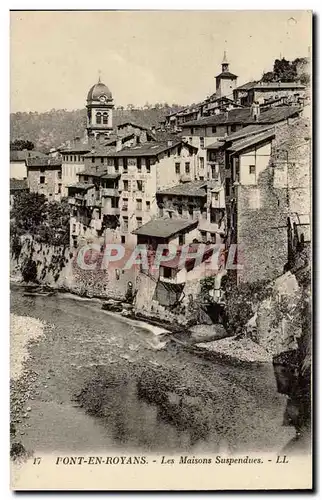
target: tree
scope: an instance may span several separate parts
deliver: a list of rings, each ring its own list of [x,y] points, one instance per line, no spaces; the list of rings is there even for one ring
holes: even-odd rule
[[[13,206],[11,212],[11,243],[15,242],[21,235],[31,235],[38,241],[47,243],[51,245],[69,245],[69,217],[70,213],[68,203],[66,199],[61,200],[61,202],[48,202],[43,194],[24,192],[19,194],[15,197]]]
[[[33,150],[35,146],[34,146],[33,142],[32,142],[28,140],[18,139],[11,142],[10,143],[10,150],[13,151],[21,151],[26,149],[27,150]]]

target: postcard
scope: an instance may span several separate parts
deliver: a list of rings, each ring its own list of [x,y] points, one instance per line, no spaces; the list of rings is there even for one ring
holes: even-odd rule
[[[312,490],[312,334],[311,330],[312,46],[312,11],[293,11],[21,11],[11,11],[10,206],[10,454],[12,490],[188,491],[283,490]]]

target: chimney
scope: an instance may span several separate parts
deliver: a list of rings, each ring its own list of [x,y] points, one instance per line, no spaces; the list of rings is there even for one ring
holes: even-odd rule
[[[251,107],[251,117],[252,117],[254,121],[258,121],[258,120],[260,113],[260,107],[258,101],[254,101]]]
[[[171,147],[173,145],[173,141],[172,140],[168,140],[167,143],[168,143],[168,147]]]
[[[76,136],[78,137],[75,137],[74,142],[76,144],[80,144],[80,137]]]
[[[116,152],[121,151],[122,149],[122,140],[121,138],[117,138],[116,145]]]

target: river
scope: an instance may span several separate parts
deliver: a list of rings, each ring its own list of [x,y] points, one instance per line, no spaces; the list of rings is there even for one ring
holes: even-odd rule
[[[34,317],[46,322],[45,337],[30,346],[30,357],[26,366],[34,380],[31,385],[28,418],[22,419],[18,429],[21,434],[24,446],[35,453],[69,452],[73,453],[113,450],[144,452],[180,452],[201,453],[261,451],[278,452],[295,433],[292,428],[282,426],[285,398],[277,393],[272,366],[268,363],[260,366],[235,366],[229,363],[210,362],[179,348],[160,349],[161,345],[157,335],[130,320],[125,321],[102,310],[97,302],[59,294],[49,297],[25,297],[21,287],[13,285],[11,289],[11,311],[17,315]]]

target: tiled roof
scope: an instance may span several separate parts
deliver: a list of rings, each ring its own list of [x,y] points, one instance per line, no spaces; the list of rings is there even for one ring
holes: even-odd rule
[[[126,147],[120,151],[109,154],[108,156],[117,157],[125,157],[152,156],[156,156],[159,154],[179,145],[182,144],[182,140],[175,139],[170,141],[154,142],[148,142],[138,146]],[[184,144],[187,147],[194,149],[197,149],[190,145]]]
[[[265,131],[273,127],[271,126],[273,125],[265,125],[256,124],[252,125],[249,125],[245,127],[240,130],[228,135],[226,138],[226,141],[238,139],[261,132]]]
[[[209,125],[232,124],[254,124],[254,119],[251,115],[251,108],[235,109],[231,110],[226,113],[215,115],[184,123],[181,127],[205,126]],[[257,123],[275,123],[296,115],[300,113],[300,109],[297,107],[286,106],[273,108],[263,112],[259,115]]]
[[[267,139],[273,138],[275,135],[275,133],[273,129],[267,131],[254,136],[246,137],[238,141],[231,143],[233,144],[227,148],[231,151],[238,152]]]
[[[113,180],[118,178],[122,175],[119,173],[115,173],[113,174],[104,174],[100,177],[103,179],[109,179]]]
[[[230,72],[226,71],[227,72],[223,72],[216,76],[216,78],[220,78],[235,79],[237,78],[237,75],[235,75]]]
[[[258,90],[263,89],[267,90],[290,89],[305,89],[305,86],[299,83],[293,82],[266,82],[256,81],[252,81],[244,84],[236,88],[235,90],[247,90],[254,89]]]
[[[47,155],[43,153],[37,151],[31,150],[25,150],[21,151],[10,151],[10,162],[17,161],[24,161],[28,158],[42,157],[46,157]]]
[[[217,141],[207,146],[206,145],[206,149],[213,149],[211,150],[220,149],[225,143],[225,141],[223,140],[217,140]]]
[[[14,178],[10,179],[10,191],[27,190],[28,188],[28,184],[26,179],[17,179]]]
[[[156,219],[152,220],[145,224],[133,232],[133,234],[149,236],[163,238],[168,238],[176,234],[189,228],[192,228],[198,224],[198,220],[174,219],[167,218],[169,219]]]
[[[253,87],[254,89],[259,90],[263,89],[268,90],[270,90],[275,89],[273,90],[283,89],[304,90],[305,86],[301,84],[292,82],[267,82],[269,83],[261,82],[257,82]]]
[[[207,181],[194,181],[192,182],[182,183],[166,189],[158,191],[156,194],[159,195],[170,195],[179,196],[206,197],[206,191]]]
[[[136,134],[132,133],[119,138],[116,134],[111,135],[104,143],[96,145],[95,148],[85,155],[85,157],[105,157],[110,156],[112,152],[113,154],[115,151],[115,147],[117,143],[118,138],[122,140],[122,144],[128,140],[132,139],[134,135]]]
[[[69,188],[74,188],[83,190],[87,190],[94,187],[94,184],[91,184],[78,182],[77,183],[66,186]]]
[[[34,158],[30,158],[26,159],[26,163],[27,167],[60,167],[62,164],[62,159],[60,158],[44,156],[45,157]]]
[[[150,130],[149,128],[144,125],[131,120],[124,120],[124,121],[117,124],[117,128],[120,128],[127,125],[130,125],[134,127],[138,128],[142,130]]]
[[[257,81],[251,81],[249,82],[248,82],[242,85],[237,87],[235,90],[247,90],[253,88],[257,83]]]
[[[100,177],[105,174],[107,174],[107,166],[102,166],[104,165],[97,167],[96,166],[90,167],[84,170],[77,173],[78,176],[85,176]]]

